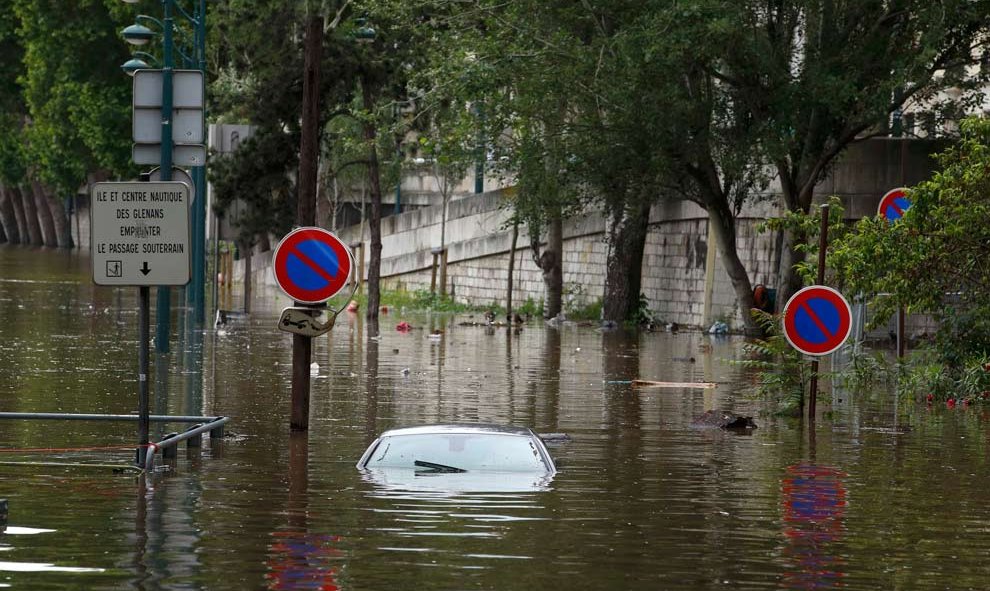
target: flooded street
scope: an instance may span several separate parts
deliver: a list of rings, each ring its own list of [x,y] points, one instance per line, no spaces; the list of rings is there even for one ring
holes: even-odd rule
[[[990,571],[990,418],[984,409],[896,408],[890,396],[842,395],[812,433],[798,421],[771,416],[746,394],[747,377],[728,361],[739,356],[740,341],[698,334],[603,332],[587,325],[550,328],[532,320],[519,331],[462,325],[469,317],[393,311],[381,317],[381,340],[368,340],[362,318],[344,313],[329,336],[315,339],[310,431],[289,435],[291,336],[274,328],[285,299],[272,293],[257,297],[251,317],[199,332],[187,329],[180,290],[175,290],[172,353],[153,359],[153,414],[231,416],[224,440],[204,439],[201,452],[181,447],[168,472],[148,478],[94,464],[123,466],[134,461],[135,423],[0,420],[0,497],[10,500],[8,526],[0,538],[0,587],[29,590],[78,589],[717,589],[985,589]],[[137,409],[137,288],[94,287],[86,256],[0,246],[0,412],[128,413]],[[439,422],[507,423],[569,434],[573,440],[549,446],[560,471],[550,480],[510,477],[460,487],[444,485],[443,478],[389,479],[362,475],[354,465],[368,444],[386,428]],[[747,434],[692,428],[691,420],[711,408],[755,416],[760,428]],[[716,389],[638,389],[619,382],[635,379],[718,383]],[[152,440],[184,426],[152,424]],[[415,326],[408,334],[394,330],[400,320]],[[443,329],[442,339],[427,338],[432,329]]]

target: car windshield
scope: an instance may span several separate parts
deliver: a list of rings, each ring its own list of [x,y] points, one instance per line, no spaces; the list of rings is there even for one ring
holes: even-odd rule
[[[451,472],[468,470],[550,472],[535,443],[529,437],[507,434],[485,433],[434,433],[387,436],[382,438],[365,464],[365,468],[414,468],[418,470]]]

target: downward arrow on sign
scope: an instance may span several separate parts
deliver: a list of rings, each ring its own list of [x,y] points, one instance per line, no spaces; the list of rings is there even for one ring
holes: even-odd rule
[[[143,264],[142,268],[139,270],[145,275],[146,275],[151,271],[146,260]]]

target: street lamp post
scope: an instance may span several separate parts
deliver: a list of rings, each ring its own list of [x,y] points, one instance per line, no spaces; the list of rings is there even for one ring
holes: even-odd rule
[[[134,45],[144,45],[155,37],[155,32],[140,23],[147,21],[154,23],[162,30],[162,58],[161,62],[162,82],[160,169],[160,181],[172,180],[173,150],[172,143],[173,109],[174,55],[176,51],[180,54],[186,67],[200,70],[205,75],[205,28],[206,0],[195,0],[192,14],[183,9],[177,0],[161,0],[163,17],[161,21],[145,15],[137,15],[138,22],[125,28],[121,33],[126,41]],[[205,166],[196,166],[192,171],[196,197],[192,218],[192,271],[191,286],[187,290],[187,302],[193,306],[197,323],[202,324],[205,319]],[[159,287],[157,297],[156,349],[160,352],[169,352],[171,288]],[[193,41],[191,51],[184,52],[174,44],[175,23],[173,15],[177,11],[193,28]],[[134,58],[125,63],[122,67],[130,76],[138,69],[147,68],[147,62]],[[152,57],[144,52],[134,52],[142,57]],[[133,5],[140,0],[122,0]]]

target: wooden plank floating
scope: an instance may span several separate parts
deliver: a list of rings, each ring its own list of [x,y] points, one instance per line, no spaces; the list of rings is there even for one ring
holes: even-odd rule
[[[637,379],[630,382],[633,387],[662,388],[682,388],[705,389],[714,389],[718,385],[715,383],[701,382],[697,383],[689,382],[677,382],[655,381]]]

